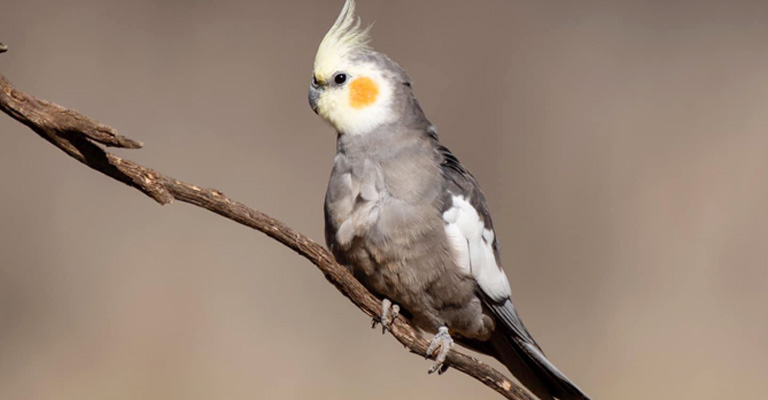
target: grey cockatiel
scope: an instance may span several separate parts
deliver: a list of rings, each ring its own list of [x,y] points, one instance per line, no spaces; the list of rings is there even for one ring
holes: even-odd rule
[[[315,62],[309,98],[312,109],[338,130],[337,151],[325,201],[326,236],[327,244],[339,262],[348,267],[365,286],[383,299],[382,323],[386,326],[392,303],[399,306],[421,330],[436,333],[429,352],[438,351],[433,371],[440,370],[454,339],[461,344],[497,358],[528,388],[541,399],[588,399],[585,395],[548,361],[521,321],[510,299],[510,286],[500,262],[497,242],[484,196],[476,180],[448,149],[440,144],[435,128],[427,119],[414,96],[407,73],[385,55],[374,51],[368,46],[369,33],[355,16],[355,1],[347,0],[339,17],[320,45]]]

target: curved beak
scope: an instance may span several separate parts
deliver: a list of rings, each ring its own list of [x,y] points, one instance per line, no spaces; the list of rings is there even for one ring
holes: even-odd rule
[[[317,115],[317,102],[320,96],[323,92],[322,87],[314,82],[312,82],[309,87],[308,100],[311,108]]]

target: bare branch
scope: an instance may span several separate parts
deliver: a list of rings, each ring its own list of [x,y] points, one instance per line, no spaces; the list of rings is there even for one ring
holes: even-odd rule
[[[298,232],[269,216],[230,199],[218,190],[201,188],[169,177],[129,160],[123,159],[103,150],[97,143],[107,146],[134,149],[142,147],[141,143],[120,135],[113,129],[90,119],[76,112],[30,96],[12,86],[4,77],[0,74],[0,110],[27,126],[43,138],[70,156],[93,169],[136,189],[163,205],[177,200],[198,206],[261,232],[290,248],[316,265],[330,282],[369,317],[379,316],[381,302],[356,280],[348,270],[336,262],[332,256],[325,248]],[[510,400],[533,400],[524,389],[487,364],[456,351],[450,351],[446,364],[476,379]],[[391,325],[391,332],[396,339],[413,353],[425,356],[428,344],[404,317],[399,317]],[[7,51],[7,47],[0,43],[0,53]]]

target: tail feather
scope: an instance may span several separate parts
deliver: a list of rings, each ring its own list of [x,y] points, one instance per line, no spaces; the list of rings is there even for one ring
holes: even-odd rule
[[[537,347],[529,343],[521,343],[499,332],[491,337],[491,344],[495,352],[494,356],[501,361],[520,382],[541,400],[591,400],[586,395],[549,361]]]
[[[521,383],[533,393],[542,400],[590,400],[588,396],[584,393],[550,362],[525,328],[510,300],[507,299],[503,304],[490,304],[490,309],[497,318],[498,323],[497,328],[490,340],[490,344],[493,350],[492,356],[500,360]]]

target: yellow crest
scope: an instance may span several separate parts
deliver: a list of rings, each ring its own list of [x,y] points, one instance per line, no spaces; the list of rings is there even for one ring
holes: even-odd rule
[[[359,17],[355,15],[355,0],[346,0],[340,14],[334,24],[325,36],[320,45],[315,59],[314,70],[315,76],[319,79],[325,79],[331,76],[350,53],[357,50],[362,50],[369,49],[370,37],[370,27],[363,28]]]

